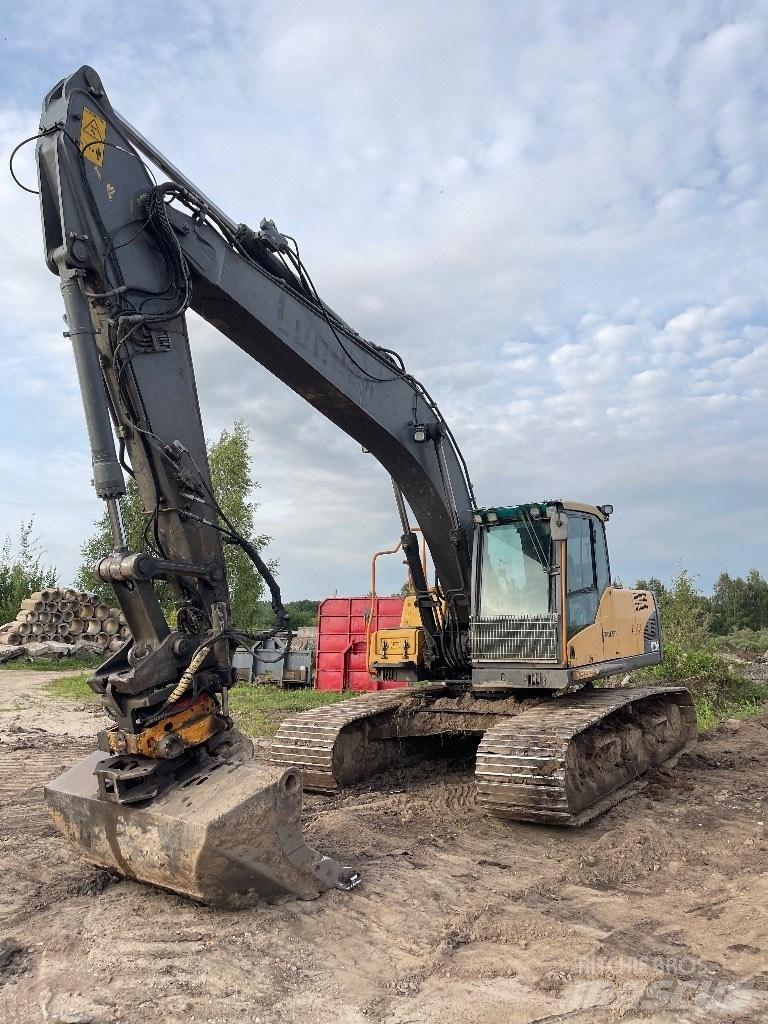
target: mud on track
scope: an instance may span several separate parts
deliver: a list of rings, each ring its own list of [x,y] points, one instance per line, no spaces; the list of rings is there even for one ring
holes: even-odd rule
[[[100,719],[90,710],[41,696],[42,673],[0,673],[0,1021],[108,1024],[113,1021],[296,1024],[494,1024],[725,1021],[768,1021],[768,835],[768,717],[721,727],[671,772],[656,776],[646,791],[579,831],[495,822],[476,811],[469,754],[385,777],[350,794],[307,798],[306,831],[315,845],[363,869],[364,885],[352,894],[329,893],[314,902],[293,902],[240,913],[214,912],[153,889],[126,882],[82,863],[54,831],[41,804],[40,783],[89,750]]]

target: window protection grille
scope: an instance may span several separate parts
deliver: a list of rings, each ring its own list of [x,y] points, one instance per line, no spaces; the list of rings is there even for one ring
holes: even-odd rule
[[[530,661],[556,663],[558,646],[558,614],[552,613],[542,615],[478,617],[473,618],[470,627],[470,648],[472,661]]]

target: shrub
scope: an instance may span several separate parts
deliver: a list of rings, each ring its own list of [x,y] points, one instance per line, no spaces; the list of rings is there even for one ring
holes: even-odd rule
[[[14,550],[10,536],[6,538],[0,553],[0,625],[12,620],[19,611],[21,601],[33,592],[46,587],[55,586],[57,577],[56,569],[42,565],[42,557],[38,540],[32,533],[34,520],[20,523],[17,543]]]
[[[743,717],[759,712],[768,698],[768,685],[754,683],[733,670],[732,666],[717,652],[723,645],[711,634],[711,615],[708,603],[699,592],[692,574],[682,567],[668,588],[656,581],[653,588],[658,603],[664,641],[664,655],[661,664],[638,672],[638,681],[687,686],[694,698],[699,726],[703,730],[710,729],[726,718]]]

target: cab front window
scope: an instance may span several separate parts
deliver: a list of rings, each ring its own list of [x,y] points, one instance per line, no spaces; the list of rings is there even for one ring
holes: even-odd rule
[[[537,615],[549,613],[549,583],[550,541],[548,524],[544,521],[529,521],[510,522],[487,528],[483,540],[481,567],[479,613],[482,617]]]

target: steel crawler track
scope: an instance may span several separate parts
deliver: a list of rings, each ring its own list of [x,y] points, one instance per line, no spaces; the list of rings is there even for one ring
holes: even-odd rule
[[[299,767],[302,772],[305,789],[317,792],[334,792],[342,787],[334,768],[334,760],[338,761],[337,743],[345,729],[355,723],[373,722],[385,712],[395,710],[406,700],[413,696],[413,691],[404,688],[360,697],[334,705],[299,713],[283,721],[273,741],[271,758],[274,764]]]
[[[493,815],[510,819],[561,825],[581,825],[646,786],[644,774],[648,769],[668,765],[696,744],[696,721],[692,698],[685,688],[658,688],[587,689],[575,695],[546,702],[495,726],[484,734],[477,753],[476,778],[479,805]],[[634,728],[649,733],[663,731],[658,746],[651,744],[639,763],[627,760],[627,731],[632,728],[630,715],[638,717]],[[574,785],[574,774],[588,775],[593,765],[596,773],[594,779],[583,778],[581,787]],[[678,728],[668,725],[670,711],[678,721]],[[582,766],[577,765],[580,740],[582,744]]]
[[[646,771],[672,763],[696,743],[696,722],[692,699],[685,687],[586,689],[574,695],[553,698],[515,715],[496,712],[477,714],[462,708],[456,719],[455,734],[473,732],[482,736],[477,755],[476,774],[478,805],[495,816],[545,824],[580,825],[644,787]],[[301,713],[283,722],[274,740],[273,762],[301,769],[306,790],[334,792],[350,782],[404,762],[404,741],[450,734],[445,715],[430,711],[436,692],[404,689],[357,698],[334,706]]]

